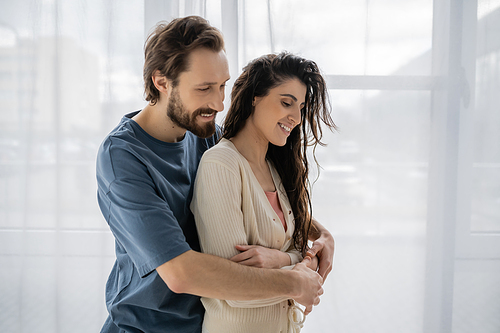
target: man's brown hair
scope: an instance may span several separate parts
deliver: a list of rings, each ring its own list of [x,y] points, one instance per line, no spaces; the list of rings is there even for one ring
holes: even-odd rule
[[[218,52],[224,49],[224,43],[222,33],[216,28],[210,25],[208,21],[201,17],[197,16],[189,16],[187,17],[174,19],[169,23],[159,23],[154,30],[148,37],[145,43],[145,60],[143,72],[143,76],[145,88],[145,99],[154,105],[158,102],[160,96],[159,92],[153,84],[152,77],[156,70],[159,70],[161,74],[171,81],[174,87],[178,85],[178,77],[180,73],[188,70],[188,56],[195,49],[203,47]]]

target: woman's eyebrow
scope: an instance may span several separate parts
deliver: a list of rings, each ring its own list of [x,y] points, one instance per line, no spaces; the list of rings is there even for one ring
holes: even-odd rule
[[[281,94],[279,95],[284,97],[288,97],[292,98],[296,103],[297,101],[297,99],[294,95],[290,94]]]

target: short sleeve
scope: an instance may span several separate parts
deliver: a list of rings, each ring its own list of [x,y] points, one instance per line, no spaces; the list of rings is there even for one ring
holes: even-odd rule
[[[108,206],[108,222],[117,242],[122,246],[133,262],[140,276],[145,276],[164,263],[189,250],[190,246],[187,243],[182,230],[167,201],[157,194],[157,187],[146,166],[124,149],[110,149],[114,179],[109,186],[109,190],[103,199]]]

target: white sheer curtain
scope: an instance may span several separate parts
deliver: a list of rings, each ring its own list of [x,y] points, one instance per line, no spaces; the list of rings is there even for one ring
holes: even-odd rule
[[[19,0],[0,2],[0,332],[98,332],[105,318],[104,286],[114,259],[113,239],[96,205],[95,156],[99,143],[125,113],[143,108],[142,69],[144,37],[157,21],[192,14],[203,15],[224,32],[233,80],[248,61],[265,53],[287,50],[315,60],[327,76],[334,118],[341,131],[324,135],[328,146],[317,151],[322,169],[313,188],[314,216],[331,230],[337,241],[335,267],[327,281],[321,303],[307,319],[303,332],[473,332],[496,333],[500,331],[500,107],[500,0],[353,0],[348,2],[337,0],[237,0],[175,1]]]

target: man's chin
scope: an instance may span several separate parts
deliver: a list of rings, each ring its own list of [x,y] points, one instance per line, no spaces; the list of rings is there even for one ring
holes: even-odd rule
[[[213,122],[203,124],[203,126],[195,126],[197,127],[191,129],[190,131],[198,137],[201,138],[208,138],[214,135],[216,127],[215,125],[215,121]]]

